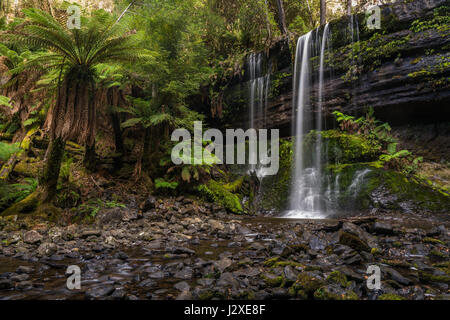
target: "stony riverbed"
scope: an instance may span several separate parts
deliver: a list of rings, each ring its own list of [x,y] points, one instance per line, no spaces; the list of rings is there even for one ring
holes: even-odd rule
[[[231,216],[213,204],[198,204],[192,200],[183,198],[158,200],[151,197],[140,210],[125,208],[110,209],[100,213],[92,225],[54,225],[46,223],[3,223],[3,229],[0,233],[0,299],[270,299],[448,299],[450,279],[448,217],[375,212],[370,215],[362,215],[330,220],[288,220],[275,218]],[[68,290],[66,270],[71,264],[81,267],[81,290]],[[374,264],[381,268],[381,290],[367,289],[367,267]]]

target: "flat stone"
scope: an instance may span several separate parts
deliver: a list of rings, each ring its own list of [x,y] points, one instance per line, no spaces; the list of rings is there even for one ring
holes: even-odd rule
[[[226,269],[232,265],[233,261],[227,258],[223,258],[223,259],[214,262],[214,266],[221,272],[225,271]]]
[[[180,282],[174,285],[174,289],[175,288],[180,291],[182,292],[189,291],[190,289],[190,287],[188,283],[184,281]]]
[[[395,233],[393,228],[390,224],[376,221],[373,226],[373,231],[378,234],[389,235],[394,235]]]
[[[37,232],[38,231],[32,230],[27,232],[26,232],[23,237],[24,242],[30,244],[35,244],[41,242],[41,241],[43,238],[44,237]]]
[[[92,236],[97,237],[101,236],[101,231],[99,230],[87,230],[83,231],[80,235],[81,238],[87,238]]]
[[[34,270],[34,268],[33,267],[25,266],[19,266],[16,270],[17,273],[21,274],[25,273],[23,274],[28,274],[33,272]]]
[[[85,294],[88,299],[97,299],[106,297],[110,295],[114,292],[115,288],[113,286],[109,285],[101,285],[94,287],[87,290]]]
[[[184,279],[187,280],[192,279],[193,275],[193,272],[191,268],[189,267],[187,267],[179,271],[174,274],[174,278],[180,279]]]
[[[384,271],[388,273],[386,274],[389,274],[390,278],[400,284],[406,286],[412,283],[412,281],[405,277],[395,270],[391,268],[384,268]]]

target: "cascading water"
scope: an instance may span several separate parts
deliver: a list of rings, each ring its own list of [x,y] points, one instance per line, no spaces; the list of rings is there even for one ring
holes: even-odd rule
[[[267,68],[267,72],[264,72],[264,65],[265,59],[262,53],[255,54],[254,53],[249,56],[248,62],[250,74],[249,89],[249,128],[257,129],[261,129],[265,128],[270,85],[271,69],[271,64],[269,61]],[[249,169],[250,172],[255,172],[259,179],[261,179],[265,176],[264,171],[264,167],[251,165]]]
[[[324,78],[324,61],[325,51],[329,38],[329,25],[326,24],[321,41],[317,30],[314,39],[312,31],[298,39],[294,75],[294,88],[293,113],[295,116],[295,121],[293,127],[293,135],[295,139],[294,165],[290,198],[290,208],[285,217],[308,218],[324,218],[322,212],[325,201],[325,194],[322,190],[322,143],[319,135],[319,140],[316,144],[311,166],[306,167],[306,152],[303,145],[303,135],[313,129],[320,131],[322,130],[323,89]],[[313,121],[311,109],[310,92],[312,75],[312,67],[310,62],[311,52],[319,47],[320,52],[319,81],[317,110],[315,122]],[[309,123],[314,124],[313,128],[308,126]]]
[[[294,165],[292,171],[292,180],[289,209],[283,217],[292,218],[317,219],[325,218],[334,213],[341,193],[339,173],[335,178],[324,175],[323,166],[327,163],[326,152],[323,153],[324,147],[320,132],[323,128],[324,95],[325,65],[325,51],[330,48],[330,31],[328,23],[324,28],[321,38],[318,30],[309,33],[299,38],[297,46],[294,75],[293,115],[295,115],[293,123],[292,134],[295,138],[294,151]],[[357,171],[351,185],[345,192],[356,196],[368,171]],[[313,153],[304,148],[303,136],[312,130],[318,131]],[[320,54],[318,74],[314,74],[311,58]],[[311,101],[311,91],[314,79],[317,79],[317,101]],[[354,37],[352,30],[352,42]]]

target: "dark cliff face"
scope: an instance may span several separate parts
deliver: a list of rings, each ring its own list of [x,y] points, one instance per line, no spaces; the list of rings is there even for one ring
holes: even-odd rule
[[[394,125],[404,125],[414,123],[450,121],[450,26],[449,21],[450,0],[419,0],[402,2],[382,7],[381,30],[369,30],[366,26],[365,14],[361,14],[356,17],[358,23],[360,41],[351,41],[349,26],[351,20],[347,17],[330,23],[332,48],[325,56],[326,64],[324,90],[324,107],[327,126],[333,126],[332,112],[338,110],[348,114],[359,115],[365,113],[369,107],[373,107],[377,117]],[[267,64],[272,66],[270,98],[267,109],[267,128],[279,128],[283,136],[290,136],[292,116],[292,71],[293,67],[292,50],[286,41],[280,41],[266,56]],[[224,115],[223,122],[232,127],[245,127],[248,122],[248,77],[245,73],[240,79],[234,79],[233,85],[225,91],[225,106],[228,110]],[[315,110],[317,98],[317,79],[313,79],[311,95],[311,112]],[[317,68],[319,57],[311,57],[313,67]],[[356,27],[356,19],[352,24]]]

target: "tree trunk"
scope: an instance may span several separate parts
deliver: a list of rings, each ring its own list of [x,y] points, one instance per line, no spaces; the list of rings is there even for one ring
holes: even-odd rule
[[[83,163],[86,169],[87,169],[90,171],[95,171],[97,163],[96,162],[96,156],[95,147],[95,143],[92,145],[86,145],[85,149],[85,153],[83,161]]]
[[[285,35],[286,35],[288,31],[287,29],[286,22],[286,18],[283,4],[282,0],[277,0],[278,14],[279,27],[282,34]]]
[[[144,170],[147,170],[149,167],[151,159],[151,129],[150,127],[145,129],[144,142],[143,148],[143,152],[142,161]]]
[[[347,0],[347,14],[349,17],[352,13],[352,0]]]
[[[112,114],[111,112],[111,118],[114,135],[115,146],[115,150],[116,154],[114,158],[116,171],[121,169],[123,162],[123,156],[125,151],[122,136],[122,132],[120,124],[120,120],[118,114],[113,112]]]
[[[123,141],[121,125],[119,114],[112,109],[110,112],[111,122],[113,130],[114,135],[115,149],[116,155],[114,158],[114,166],[116,170],[120,170],[122,166],[123,162],[123,158],[125,150]],[[107,99],[109,106],[117,107],[121,106],[121,93],[117,87],[113,87],[108,90]]]
[[[320,0],[320,25],[325,25],[326,23],[326,10],[327,12],[326,4],[326,0]]]
[[[43,203],[47,203],[51,202],[54,198],[56,194],[57,190],[57,186],[60,170],[61,164],[64,154],[65,146],[65,142],[60,138],[56,138],[50,142],[47,152],[48,157],[44,167],[44,170],[39,180],[39,184],[43,194],[42,201]]]

